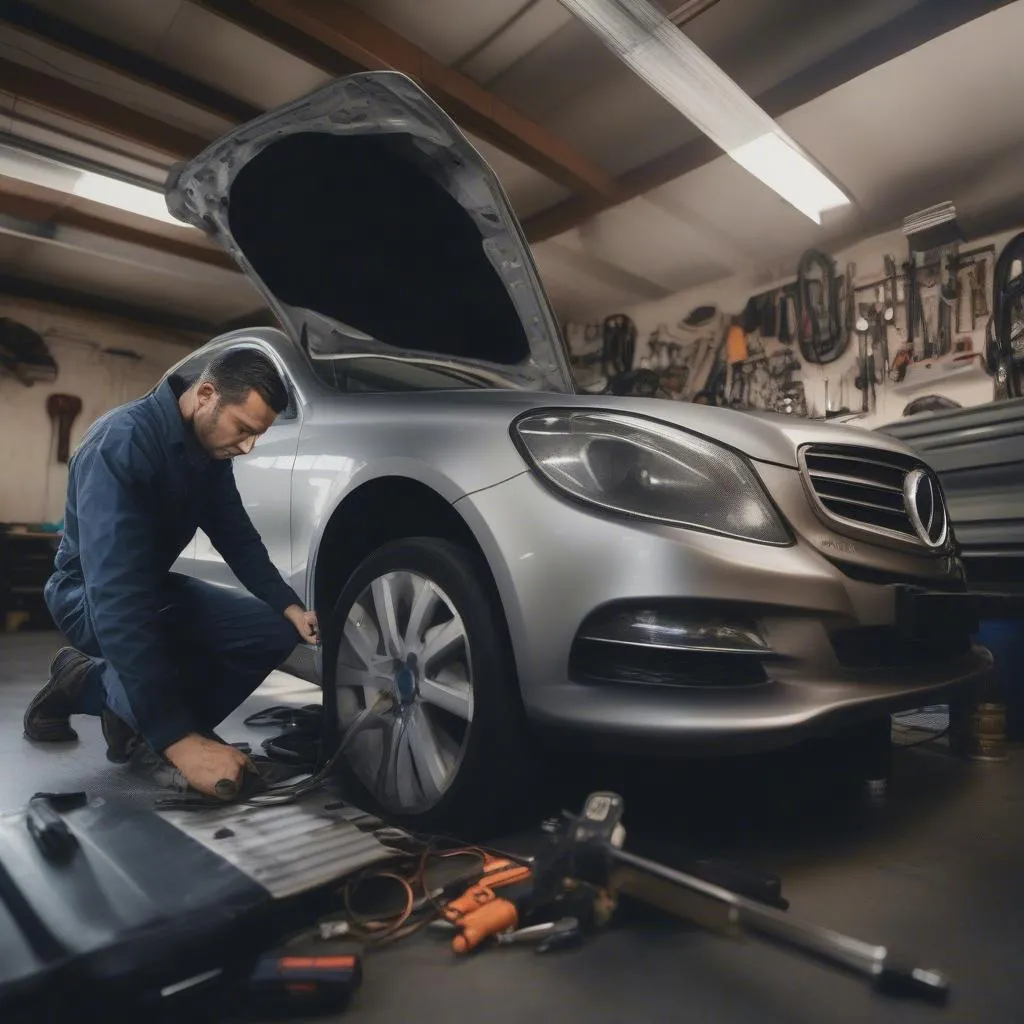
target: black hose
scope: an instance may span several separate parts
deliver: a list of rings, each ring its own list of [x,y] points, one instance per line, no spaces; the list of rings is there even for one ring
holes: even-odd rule
[[[796,332],[803,358],[810,363],[823,364],[831,362],[838,358],[846,348],[847,339],[844,332],[835,281],[836,264],[827,254],[815,249],[809,249],[802,255],[798,265],[796,307],[797,317]],[[820,302],[815,302],[810,293],[811,279],[809,275],[814,267],[820,267],[822,291]]]

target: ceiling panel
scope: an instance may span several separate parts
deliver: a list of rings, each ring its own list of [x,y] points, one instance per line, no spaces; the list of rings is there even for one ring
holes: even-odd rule
[[[632,306],[647,297],[628,289],[615,287],[606,283],[597,284],[592,276],[559,256],[557,247],[542,243],[534,248],[534,256],[543,284],[560,321],[583,320],[596,315],[605,315],[615,308]]]
[[[198,276],[190,282],[187,278],[153,271],[146,264],[104,259],[48,243],[29,241],[12,253],[0,246],[0,269],[5,273],[51,285],[169,313],[219,322],[263,307],[260,298],[243,276],[202,266],[202,279]],[[205,287],[199,283],[205,278]]]
[[[534,213],[570,196],[570,190],[476,136],[468,135],[469,139],[498,177],[504,190],[508,193],[515,212],[520,219],[524,219]]]
[[[558,242],[577,252],[589,254],[659,285],[668,292],[687,287],[695,276],[705,280],[733,272],[737,257],[737,250],[710,239],[702,219],[694,218],[689,222],[674,214],[676,210],[668,204],[656,204],[644,199],[638,199],[601,214],[585,224],[559,237]]]
[[[478,45],[477,49],[460,62],[460,69],[472,78],[487,85],[572,20],[572,15],[555,0],[530,0],[519,5],[519,14],[502,32]]]
[[[105,152],[93,156],[101,163],[105,163],[136,173],[155,181],[162,181],[165,175],[161,169],[168,167],[172,160],[168,155],[111,135],[104,131],[0,91],[0,109],[13,112],[6,116],[0,112],[0,127],[5,130],[44,142],[57,148],[88,156],[95,153],[94,146]],[[122,154],[130,158],[128,163],[112,158],[112,154]],[[148,165],[148,169],[134,165],[135,160]],[[58,133],[59,138],[55,141],[52,132]]]
[[[211,138],[218,136],[229,126],[229,122],[177,99],[158,89],[149,87],[76,55],[12,30],[6,26],[0,26],[0,57],[67,81],[76,86],[174,125]]]
[[[332,77],[208,11],[185,2],[154,55],[176,68],[264,109],[276,107],[315,89]]]
[[[148,54],[152,54],[165,34],[183,5],[183,0],[73,0],[32,0],[35,6],[55,16],[67,19],[95,33]]]
[[[411,41],[442,63],[453,66],[464,56],[501,28],[527,4],[527,0],[443,0],[431,0],[427,4],[420,0],[349,0],[351,5],[360,9]],[[556,4],[557,0],[541,0],[546,4]]]

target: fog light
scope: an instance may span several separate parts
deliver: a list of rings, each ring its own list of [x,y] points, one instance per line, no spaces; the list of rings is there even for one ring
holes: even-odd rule
[[[753,622],[729,621],[716,617],[677,616],[669,612],[644,609],[631,610],[619,610],[606,615],[594,617],[580,632],[579,639],[660,649],[713,653],[762,654],[770,653],[769,646]]]

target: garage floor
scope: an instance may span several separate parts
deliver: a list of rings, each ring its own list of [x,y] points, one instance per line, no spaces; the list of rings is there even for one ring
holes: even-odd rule
[[[917,965],[943,968],[954,981],[953,999],[946,1010],[882,1000],[859,981],[758,943],[738,944],[666,921],[634,921],[599,936],[582,949],[542,958],[522,949],[489,951],[468,961],[454,961],[441,940],[427,934],[368,959],[364,988],[345,1021],[546,1021],[622,1024],[626,1021],[771,1022],[957,1021],[994,1023],[1024,1021],[1024,980],[1020,966],[1024,895],[1024,755],[1015,750],[1006,764],[962,763],[933,748],[897,750],[894,777],[886,805],[873,808],[848,784],[827,752],[808,750],[738,762],[632,767],[613,763],[559,768],[558,801],[576,808],[588,789],[617,788],[625,797],[629,845],[641,844],[666,859],[687,852],[735,858],[781,873],[792,914],[906,951]],[[150,795],[105,761],[97,724],[90,719],[75,720],[82,742],[63,751],[35,748],[21,737],[21,712],[41,681],[57,639],[51,634],[0,635],[0,810],[16,806],[39,789],[79,787],[139,803]],[[262,739],[265,733],[246,734],[240,718],[262,706],[281,702],[310,703],[316,690],[277,673],[221,731],[230,739]],[[674,797],[669,805],[659,807],[646,784],[654,771],[671,774]]]

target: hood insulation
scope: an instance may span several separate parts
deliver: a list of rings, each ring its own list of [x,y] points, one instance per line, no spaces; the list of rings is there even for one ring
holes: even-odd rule
[[[529,345],[520,319],[501,279],[487,257],[479,232],[465,208],[435,179],[436,157],[427,160],[411,135],[335,135],[298,132],[268,145],[240,169],[230,191],[229,221],[232,234],[260,278],[282,303],[339,321],[395,348],[474,359],[485,349],[489,360],[514,367],[530,357]]]

